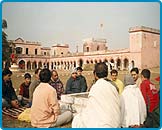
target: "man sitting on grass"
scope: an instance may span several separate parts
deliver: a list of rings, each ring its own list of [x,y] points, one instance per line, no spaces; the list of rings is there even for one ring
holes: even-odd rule
[[[9,69],[4,69],[2,73],[2,107],[5,108],[11,108],[11,107],[15,108],[19,108],[19,105],[15,91],[12,85],[11,77],[12,73]]]
[[[56,90],[50,85],[49,86],[49,82],[51,78],[51,73],[49,69],[45,68],[46,69],[41,70],[40,75],[39,73],[40,83],[36,88],[33,94],[33,100],[31,108],[31,124],[33,127],[42,128],[54,127],[62,125],[69,122],[72,118],[72,114],[70,111],[60,112],[60,106],[58,102]]]
[[[29,73],[25,73],[24,78],[24,82],[20,85],[19,90],[19,92],[18,99],[21,104],[22,106],[23,104],[23,106],[28,104],[29,102],[29,88],[31,81],[31,75]]]

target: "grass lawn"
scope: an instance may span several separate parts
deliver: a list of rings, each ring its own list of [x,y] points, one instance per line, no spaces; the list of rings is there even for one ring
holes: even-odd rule
[[[5,115],[3,115],[2,118],[2,122],[3,128],[30,128],[32,127],[30,123],[23,122],[12,118]],[[13,72],[12,79],[13,85],[15,89],[17,94],[18,94],[19,86],[23,81],[25,79],[23,78],[24,72]],[[67,79],[70,77],[70,71],[59,70],[58,73],[60,78],[64,85],[64,87],[65,87]],[[158,68],[149,69],[151,70],[151,81],[156,84],[157,88],[159,88],[159,84],[155,81],[155,77],[159,76],[160,74],[160,69]],[[92,71],[84,71],[83,74],[86,78],[88,87],[90,87],[94,78],[93,75]],[[129,74],[129,72],[127,71],[119,71],[119,76],[117,77],[123,81],[124,75]],[[60,128],[69,128],[71,127],[71,123],[69,123],[63,126],[60,126]],[[34,75],[34,72],[32,71],[28,72],[33,75]],[[34,78],[35,77],[32,77],[32,81]],[[110,75],[111,74],[109,74],[108,79]]]

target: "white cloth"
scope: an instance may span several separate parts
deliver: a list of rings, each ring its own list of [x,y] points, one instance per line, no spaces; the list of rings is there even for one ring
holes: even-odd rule
[[[72,128],[98,128],[96,127],[105,128],[103,127],[112,128],[116,128],[120,126],[120,100],[119,95],[116,89],[112,84],[107,81],[103,79],[100,79],[96,81],[96,82],[92,87],[89,93],[87,104],[87,106],[83,109],[81,113],[77,114],[74,118],[72,124]]]
[[[138,125],[143,124],[144,120],[145,122],[146,114],[146,107],[145,102],[140,90],[137,86],[136,84],[134,85],[129,85],[125,87],[123,92],[122,93],[120,98],[121,102],[121,126],[124,127],[129,127],[131,125]]]

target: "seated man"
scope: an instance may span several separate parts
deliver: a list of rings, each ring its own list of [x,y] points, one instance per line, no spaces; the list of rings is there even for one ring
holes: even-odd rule
[[[29,87],[29,101],[30,99],[29,108],[32,104],[33,94],[36,87],[40,84],[39,75],[39,74],[41,70],[41,68],[39,68],[35,70],[35,78],[31,83]]]
[[[3,107],[8,108],[12,107],[14,108],[18,108],[19,106],[19,105],[15,91],[12,85],[11,77],[12,73],[9,69],[4,69],[2,73],[2,79],[3,77],[2,82],[2,107],[5,108]]]
[[[87,84],[86,79],[82,74],[83,69],[81,67],[77,67],[77,74],[78,76],[76,77],[80,78],[81,81],[82,91],[85,92],[87,91]]]
[[[56,70],[52,70],[54,71],[51,71],[52,77],[51,75],[51,79],[49,83],[52,87],[56,89],[57,97],[58,100],[62,99],[61,98],[61,94],[63,94],[64,90],[63,84],[60,79],[59,80],[58,74]]]
[[[97,63],[95,66],[95,70],[94,72],[96,80],[95,84],[94,84],[90,90],[88,97],[87,105],[86,107],[82,109],[81,113],[78,113],[74,118],[72,124],[72,128],[118,128],[120,125],[120,101],[118,92],[116,88],[117,87],[113,85],[111,81],[107,79],[108,72],[108,68],[106,64],[104,63]]]
[[[18,99],[20,103],[21,101],[21,105],[25,105],[29,103],[29,88],[31,81],[31,75],[29,73],[25,73],[24,78],[24,82],[20,85],[19,90],[19,92]]]
[[[40,79],[40,83],[36,88],[33,94],[33,99],[31,109],[31,124],[33,127],[42,128],[46,128],[59,126],[63,124],[68,123],[72,118],[72,114],[70,111],[60,112],[60,106],[57,99],[57,94],[55,89],[50,85],[49,86],[49,82],[51,78],[51,73],[49,69],[46,68],[42,70],[41,71],[39,75]]]
[[[85,92],[86,90],[82,88],[85,86],[82,86],[81,81],[79,77],[77,77],[77,71],[75,68],[73,71],[72,69],[71,76],[68,80],[67,80],[65,93],[68,94],[76,93]]]

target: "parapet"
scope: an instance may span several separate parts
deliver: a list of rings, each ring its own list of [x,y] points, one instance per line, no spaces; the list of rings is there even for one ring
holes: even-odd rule
[[[137,27],[133,27],[129,28],[129,33],[136,32],[141,32],[139,31],[152,33],[156,34],[160,34],[160,30],[148,27],[142,26],[135,26]]]
[[[95,42],[106,43],[108,41],[106,39],[98,38],[86,38],[88,39],[84,39],[83,42]]]

